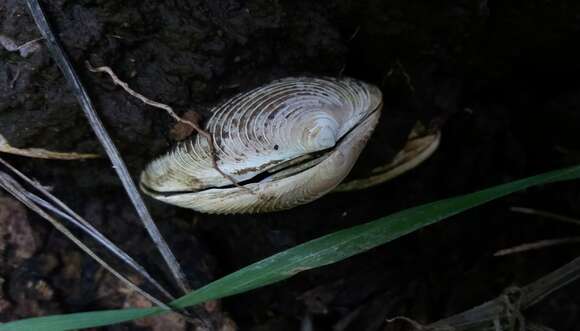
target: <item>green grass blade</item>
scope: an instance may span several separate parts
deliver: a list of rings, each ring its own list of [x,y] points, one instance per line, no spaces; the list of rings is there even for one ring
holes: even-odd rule
[[[49,316],[25,319],[4,324],[0,324],[0,330],[5,331],[51,331],[74,330],[86,328],[104,326],[137,319],[144,317],[157,315],[165,311],[160,308],[132,309],[109,310]]]
[[[255,263],[215,281],[172,302],[173,307],[183,308],[209,300],[221,298],[244,292],[283,280],[303,271],[334,263],[363,252],[459,213],[490,201],[532,186],[580,178],[580,165],[527,178],[458,197],[451,198],[409,209],[360,225],[339,231],[302,244]],[[23,331],[27,330],[58,331],[100,326],[122,322],[164,312],[160,309],[128,309],[113,311],[101,311],[33,318],[0,325],[0,331]]]
[[[381,245],[466,210],[531,186],[560,181],[580,178],[580,166],[551,172],[508,183],[458,197],[451,198],[409,209],[381,218],[371,222],[338,231],[294,247],[246,267],[213,282],[172,302],[173,307],[183,308],[212,299],[225,297],[268,285],[288,278],[300,272],[334,263]]]

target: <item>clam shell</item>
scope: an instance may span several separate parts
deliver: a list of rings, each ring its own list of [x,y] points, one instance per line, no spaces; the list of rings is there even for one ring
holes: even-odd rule
[[[348,78],[337,79],[333,78],[291,77],[274,82],[235,96],[212,109],[212,115],[205,127],[214,137],[218,167],[245,188],[239,188],[213,168],[209,144],[207,140],[197,136],[188,141],[180,143],[172,151],[149,164],[141,176],[141,186],[146,193],[164,202],[209,213],[253,213],[286,209],[309,202],[329,192],[340,183],[352,168],[378,121],[382,104],[382,96],[380,90],[372,85]]]

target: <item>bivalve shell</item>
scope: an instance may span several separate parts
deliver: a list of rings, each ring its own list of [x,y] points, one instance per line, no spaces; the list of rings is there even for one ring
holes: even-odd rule
[[[157,199],[171,204],[204,212],[225,214],[266,212],[286,209],[315,200],[335,188],[350,171],[364,147],[379,119],[382,105],[382,95],[377,87],[354,79],[340,78],[291,77],[273,82],[247,92],[241,93],[213,108],[205,129],[214,137],[217,163],[221,170],[231,176],[240,186],[235,185],[213,167],[209,142],[199,135],[178,144],[172,151],[149,164],[141,176],[141,188],[148,194]]]

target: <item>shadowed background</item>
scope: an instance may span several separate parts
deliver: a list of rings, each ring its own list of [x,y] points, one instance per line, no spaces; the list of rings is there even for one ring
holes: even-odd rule
[[[82,62],[110,66],[138,92],[175,108],[180,114],[191,109],[204,113],[206,107],[224,98],[279,77],[298,74],[347,75],[376,84],[385,94],[384,114],[359,167],[366,168],[392,157],[417,119],[443,128],[443,141],[439,151],[421,167],[386,185],[357,193],[329,195],[316,202],[285,212],[255,216],[209,216],[147,200],[157,221],[196,286],[303,241],[421,203],[455,195],[580,161],[578,132],[580,121],[579,51],[574,47],[580,36],[580,4],[575,1],[439,1],[275,1],[62,1],[42,3],[113,137],[135,177],[151,159],[170,148],[172,121],[165,113],[145,106],[115,87],[106,76],[88,72]],[[339,264],[304,274],[286,282],[223,301],[223,308],[242,330],[296,330],[306,313],[311,315],[315,325],[325,330],[352,316],[351,329],[382,330],[385,318],[403,314],[425,323],[455,313],[494,297],[507,286],[529,282],[578,255],[578,245],[563,246],[494,259],[493,252],[525,242],[580,234],[578,226],[508,212],[509,206],[525,206],[578,217],[580,192],[575,182],[528,190],[458,217]],[[130,301],[93,261],[79,253],[42,220],[5,201],[14,216],[1,218],[5,246],[0,245],[0,319],[7,320],[40,314],[117,307]],[[27,57],[0,48],[0,133],[16,148],[40,147],[56,151],[102,152],[63,77],[43,47]],[[13,164],[40,181],[155,272],[160,263],[137,223],[136,216],[106,159],[78,162],[48,161],[12,157]],[[558,330],[573,330],[578,321],[578,284],[564,293],[553,295],[528,316],[546,324]],[[0,0],[0,34],[21,44],[40,36],[22,1]],[[9,229],[27,218],[30,230],[19,230],[31,244],[22,244]],[[46,291],[27,288],[28,282],[44,284]],[[109,329],[130,331],[139,327],[129,324]],[[26,247],[29,253],[17,255]]]

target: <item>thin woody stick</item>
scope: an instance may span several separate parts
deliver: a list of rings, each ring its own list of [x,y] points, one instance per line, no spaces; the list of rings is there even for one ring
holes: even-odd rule
[[[580,220],[571,217],[550,212],[541,210],[523,207],[514,206],[510,208],[510,211],[524,214],[535,215],[559,221],[580,225]]]
[[[30,194],[17,182],[10,176],[0,170],[0,187],[2,188],[12,195],[23,204],[48,221],[59,231],[67,237],[82,250],[96,261],[107,270],[124,283],[128,285],[132,290],[136,291],[155,304],[165,309],[171,310],[170,307],[158,299],[142,289],[129,279],[116,270],[95,253],[61,223],[40,208],[31,196],[35,196]]]
[[[526,252],[532,250],[536,250],[558,245],[576,243],[580,243],[580,237],[570,237],[568,238],[564,238],[548,239],[530,243],[526,243],[515,246],[510,248],[502,249],[493,254],[495,256],[504,256],[519,253]]]
[[[38,0],[26,0],[31,15],[45,40],[45,44],[78,100],[87,119],[99,141],[102,145],[138,214],[143,224],[171,272],[180,289],[185,293],[189,292],[190,288],[182,269],[173,253],[157,227],[144,202],[118,150],[109,136],[92,103],[87,93],[64,50],[50,27]]]
[[[33,181],[11,165],[0,158],[0,162],[28,183],[53,200],[57,204],[55,205],[24,189],[13,177],[6,173],[0,170],[0,187],[12,195],[23,204],[53,225],[56,229],[64,235],[98,263],[105,269],[114,275],[119,280],[154,304],[164,309],[169,310],[181,316],[187,321],[191,323],[196,323],[193,319],[183,311],[177,311],[156,297],[141,288],[134,282],[130,278],[123,275],[108,263],[98,254],[87,246],[81,239],[76,236],[62,223],[42,209],[43,207],[70,222],[95,239],[111,252],[136,271],[140,276],[149,281],[168,298],[174,300],[173,296],[146,272],[144,268],[116,246],[83,219],[72,211],[66,205],[46,191],[40,184]],[[205,325],[207,324],[205,320],[200,317],[199,321]],[[56,206],[61,206],[65,210],[61,210]],[[70,211],[72,215],[66,213]]]
[[[217,162],[215,146],[213,136],[208,132],[203,129],[197,124],[191,121],[184,119],[176,114],[174,110],[168,105],[154,101],[131,89],[128,84],[120,79],[113,71],[110,67],[106,66],[95,67],[87,61],[85,61],[87,68],[92,72],[103,72],[109,75],[113,82],[132,96],[140,100],[144,103],[150,106],[165,110],[175,121],[182,123],[191,127],[199,134],[208,140],[213,168],[225,178],[229,180],[235,186],[246,190],[253,194],[253,191],[246,187],[239,185],[234,178],[220,169]]]
[[[435,322],[427,326],[427,330],[449,330],[451,326],[453,330],[474,330],[476,327],[489,329],[490,325],[495,322],[496,327],[504,327],[505,322],[522,322],[522,316],[521,312],[536,304],[552,293],[580,278],[580,256],[564,266],[525,286],[520,288],[508,288],[505,293],[494,299],[458,314],[446,318]],[[517,295],[510,299],[512,293]]]
[[[47,159],[66,160],[77,160],[98,158],[101,156],[97,154],[82,153],[68,152],[57,152],[44,149],[40,148],[16,148],[10,145],[6,139],[0,133],[0,152],[10,154],[33,158]]]
[[[76,226],[96,240],[106,248],[110,252],[116,256],[154,286],[158,290],[171,300],[175,298],[164,288],[146,271],[144,267],[139,264],[132,258],[102,234],[88,222],[70,208],[63,202],[48,191],[44,186],[30,178],[6,161],[0,157],[0,163],[6,167],[21,179],[48,198],[51,202],[46,201],[35,195],[25,191],[27,197],[36,204],[47,209],[63,218]]]

